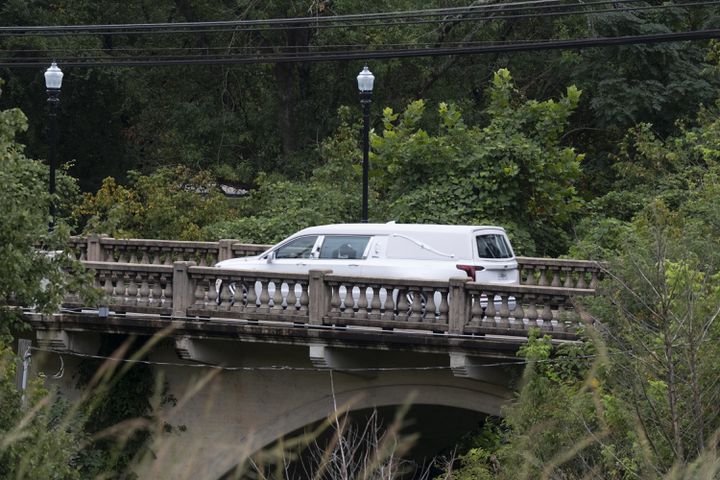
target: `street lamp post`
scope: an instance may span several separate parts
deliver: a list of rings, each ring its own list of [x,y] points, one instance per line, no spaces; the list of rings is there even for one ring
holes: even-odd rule
[[[49,142],[49,183],[50,205],[49,211],[50,215],[49,231],[52,232],[55,224],[55,201],[54,203],[56,173],[57,151],[57,111],[60,100],[60,91],[62,83],[63,73],[56,63],[52,62],[51,66],[44,73],[48,98],[49,112],[48,138]]]
[[[363,173],[362,209],[361,222],[368,223],[368,187],[369,165],[369,136],[370,108],[372,92],[375,77],[370,71],[366,65],[358,75],[357,80],[360,96],[360,100],[363,110],[363,163],[362,167]]]

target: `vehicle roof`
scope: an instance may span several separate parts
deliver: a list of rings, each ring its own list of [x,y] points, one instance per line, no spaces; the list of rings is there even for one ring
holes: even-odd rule
[[[331,224],[311,227],[301,230],[292,236],[315,234],[360,234],[381,235],[385,234],[389,235],[394,233],[429,232],[435,233],[444,232],[456,234],[469,234],[478,230],[493,230],[505,232],[504,228],[496,226],[480,225],[481,226],[463,225],[416,224],[386,223],[349,223],[345,224]]]

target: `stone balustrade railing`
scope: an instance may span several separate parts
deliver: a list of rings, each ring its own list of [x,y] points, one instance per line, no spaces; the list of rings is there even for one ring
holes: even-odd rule
[[[596,289],[602,274],[602,266],[599,262],[583,260],[525,257],[517,257],[518,265],[520,272],[520,283],[526,285],[546,286],[585,289]]]
[[[101,236],[72,237],[70,246],[75,258],[80,260],[140,264],[171,265],[176,261],[194,261],[200,266],[211,266],[222,260],[237,257],[257,255],[268,249],[270,245],[243,244],[235,240],[221,240],[217,242],[198,242],[144,239],[117,239]],[[588,288],[592,289],[596,288],[602,272],[602,267],[598,262],[582,260],[524,257],[517,257],[521,278],[520,283],[525,285],[558,287],[584,289]]]
[[[313,270],[308,274],[284,274],[222,269],[196,265],[194,261],[178,261],[168,265],[85,261],[85,266],[95,272],[95,286],[105,294],[101,305],[116,313],[154,314],[178,318],[231,318],[252,321],[273,321],[341,327],[356,326],[381,330],[423,330],[449,334],[526,336],[530,328],[536,327],[556,338],[575,339],[577,330],[586,320],[574,306],[574,298],[595,294],[593,289],[522,285],[483,285],[459,277],[443,282],[402,279],[351,277],[336,275],[329,271]],[[66,296],[65,307],[81,307],[78,295],[73,294]]]
[[[219,261],[236,257],[256,255],[268,249],[269,245],[244,244],[234,240],[221,240],[217,242],[203,242],[147,239],[119,239],[103,236],[91,236],[87,237],[70,237],[70,249],[76,259],[86,261],[92,261],[143,264],[166,265],[172,265],[176,261],[195,261],[199,265],[206,266],[213,265]]]

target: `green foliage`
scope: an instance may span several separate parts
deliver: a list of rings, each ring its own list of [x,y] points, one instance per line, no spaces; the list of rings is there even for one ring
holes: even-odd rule
[[[84,200],[73,212],[75,218],[85,223],[85,233],[103,233],[119,238],[157,238],[187,240],[197,240],[206,238],[205,226],[232,215],[228,202],[219,190],[215,182],[207,172],[194,173],[189,169],[181,166],[173,168],[162,168],[151,175],[144,176],[137,172],[129,172],[130,183],[127,187],[120,185],[112,178],[106,178],[97,194],[84,194]]]
[[[664,204],[658,201],[647,208],[633,223],[633,233],[627,240],[627,245],[612,267],[614,281],[608,287],[608,298],[605,314],[618,349],[636,352],[642,361],[618,359],[617,366],[630,374],[617,379],[628,402],[636,406],[656,464],[667,470],[675,463],[695,458],[704,450],[718,427],[715,401],[709,400],[720,394],[714,379],[714,365],[718,362],[717,344],[720,333],[715,322],[720,301],[720,265],[714,253],[718,248],[717,236],[696,238],[705,228],[703,221],[670,211]]]
[[[517,94],[508,70],[500,70],[495,74],[489,93],[489,104],[485,111],[489,121],[484,127],[467,126],[456,106],[440,103],[436,131],[432,134],[419,125],[425,111],[425,101],[419,100],[411,103],[401,115],[385,108],[382,133],[373,137],[373,182],[384,205],[387,217],[405,222],[471,224],[493,223],[508,226],[519,249],[525,254],[558,253],[566,248],[568,226],[582,205],[574,184],[579,176],[582,157],[569,148],[560,146],[561,135],[580,97],[580,91],[571,86],[559,101],[526,100]]]
[[[338,112],[342,122],[335,135],[325,140],[318,150],[320,166],[315,169],[310,180],[304,182],[263,175],[256,180],[258,187],[250,192],[249,196],[239,200],[236,206],[240,218],[219,222],[208,228],[208,236],[212,238],[235,238],[245,242],[264,243],[273,243],[305,227],[330,223],[357,221],[360,213],[361,184],[360,153],[355,126],[351,126],[348,121],[349,111],[344,108]]]
[[[717,192],[717,179],[720,172],[720,123],[717,118],[718,107],[701,109],[694,125],[680,125],[679,135],[661,138],[650,125],[642,124],[629,130],[614,161],[614,168],[618,175],[612,191],[590,202],[588,212],[575,230],[582,241],[570,253],[576,256],[598,258],[611,258],[623,248],[622,244],[630,229],[630,222],[656,201],[660,201],[670,209],[695,220],[693,227],[698,236],[688,235],[687,242],[693,242],[697,239],[720,235],[720,219],[711,199]]]
[[[24,146],[16,142],[15,136],[27,127],[26,117],[18,109],[0,111],[0,180],[4,193],[0,197],[0,256],[0,334],[4,335],[20,323],[15,311],[6,308],[12,304],[25,306],[34,305],[40,310],[45,312],[54,310],[66,290],[88,291],[79,287],[88,281],[87,275],[82,274],[78,265],[63,252],[67,245],[68,229],[59,217],[55,230],[48,233],[50,195],[47,191],[48,169],[39,162],[25,157]],[[58,194],[54,200],[59,203],[61,213],[64,208],[65,200],[75,187],[72,181],[60,172],[58,182]]]
[[[77,466],[84,476],[90,478],[135,478],[130,472],[142,449],[146,448],[151,436],[150,430],[142,427],[142,420],[149,420],[153,417],[151,400],[155,394],[155,376],[151,367],[144,363],[130,364],[118,371],[110,370],[110,374],[106,375],[102,382],[97,382],[96,375],[108,367],[102,361],[89,359],[82,362],[79,368],[78,389],[90,390],[79,411],[84,417],[84,430],[91,438],[78,454]],[[114,336],[104,337],[98,355],[109,356],[125,355],[134,360],[139,347],[130,339]],[[126,428],[117,428],[124,423]]]
[[[64,480],[81,479],[79,473],[74,467],[79,447],[79,440],[83,439],[83,434],[75,426],[62,421],[65,405],[42,387],[42,380],[32,382],[26,392],[24,402],[15,384],[15,366],[16,358],[8,346],[0,341],[0,422],[0,477],[8,479],[34,479],[38,478]]]

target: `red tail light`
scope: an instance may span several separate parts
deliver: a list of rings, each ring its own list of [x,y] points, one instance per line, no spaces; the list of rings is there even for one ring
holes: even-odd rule
[[[469,265],[457,264],[456,268],[466,273],[468,277],[474,281],[476,272],[484,270],[484,266],[474,265]]]

